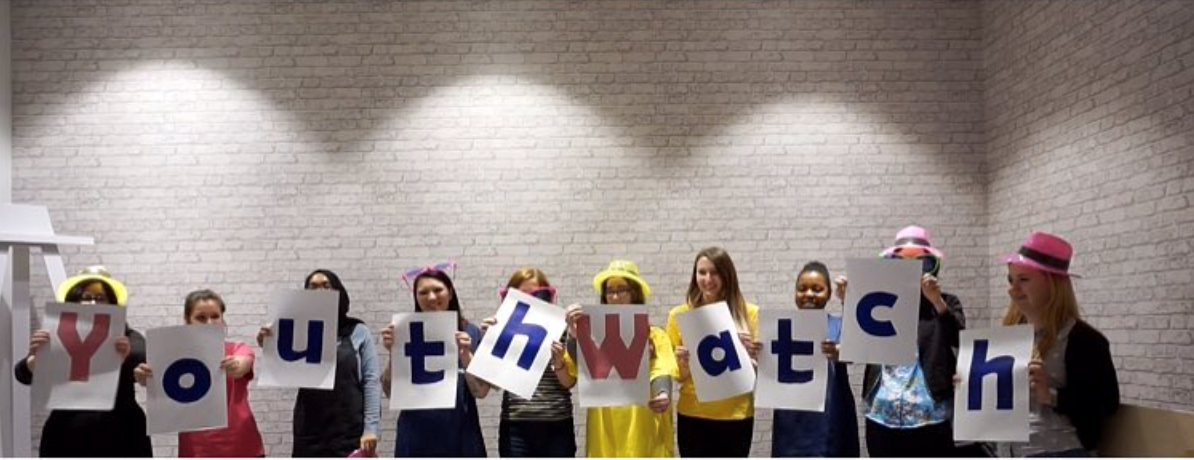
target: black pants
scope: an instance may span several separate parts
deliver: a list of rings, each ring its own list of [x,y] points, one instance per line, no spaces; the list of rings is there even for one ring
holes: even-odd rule
[[[499,426],[499,456],[504,457],[574,457],[577,449],[574,428],[574,422],[572,418],[558,421],[523,421],[501,420]]]
[[[957,456],[953,439],[952,425],[949,421],[911,429],[900,429],[887,427],[866,419],[866,440],[868,451],[870,457],[952,457]]]
[[[681,457],[748,457],[751,449],[754,421],[753,417],[739,420],[710,420],[677,414],[677,432],[679,453]]]

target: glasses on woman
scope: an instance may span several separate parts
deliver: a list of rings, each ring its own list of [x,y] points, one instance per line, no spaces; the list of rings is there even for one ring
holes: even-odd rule
[[[606,295],[609,297],[617,297],[628,296],[632,295],[633,290],[628,287],[624,287],[620,288],[606,289]]]
[[[94,295],[85,293],[80,296],[80,303],[89,304],[105,304],[110,302],[106,294],[98,294]]]
[[[549,303],[553,303],[557,290],[552,286],[544,286],[546,287],[541,287],[531,292],[525,293],[527,294]],[[511,288],[507,287],[499,290],[499,296],[504,300]]]
[[[933,273],[940,267],[941,259],[926,250],[919,248],[908,248],[899,250],[892,254],[885,256],[886,259],[922,260],[922,273]]]

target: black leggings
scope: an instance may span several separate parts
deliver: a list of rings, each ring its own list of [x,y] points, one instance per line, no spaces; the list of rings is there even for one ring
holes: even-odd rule
[[[754,421],[753,417],[739,420],[713,420],[686,416],[678,414],[677,419],[677,432],[679,453],[681,457],[748,457],[751,451]]]
[[[866,440],[869,457],[953,457],[958,456],[953,439],[952,427],[949,421],[916,428],[906,429],[890,428],[866,419]]]

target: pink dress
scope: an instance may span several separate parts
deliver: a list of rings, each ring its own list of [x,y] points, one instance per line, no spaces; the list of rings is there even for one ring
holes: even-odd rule
[[[179,457],[258,457],[264,455],[263,442],[248,400],[248,385],[254,376],[251,371],[237,380],[227,375],[228,424],[226,428],[179,433]],[[225,342],[225,356],[255,356],[254,352],[247,344],[236,342]]]

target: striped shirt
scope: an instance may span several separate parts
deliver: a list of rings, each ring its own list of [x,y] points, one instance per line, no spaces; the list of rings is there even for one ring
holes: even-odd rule
[[[560,383],[556,375],[553,364],[548,364],[531,399],[524,399],[508,391],[503,393],[501,420],[524,421],[559,421],[573,418],[573,408],[571,391]],[[566,349],[570,354],[575,355],[576,343],[574,339],[569,339],[566,343]]]

